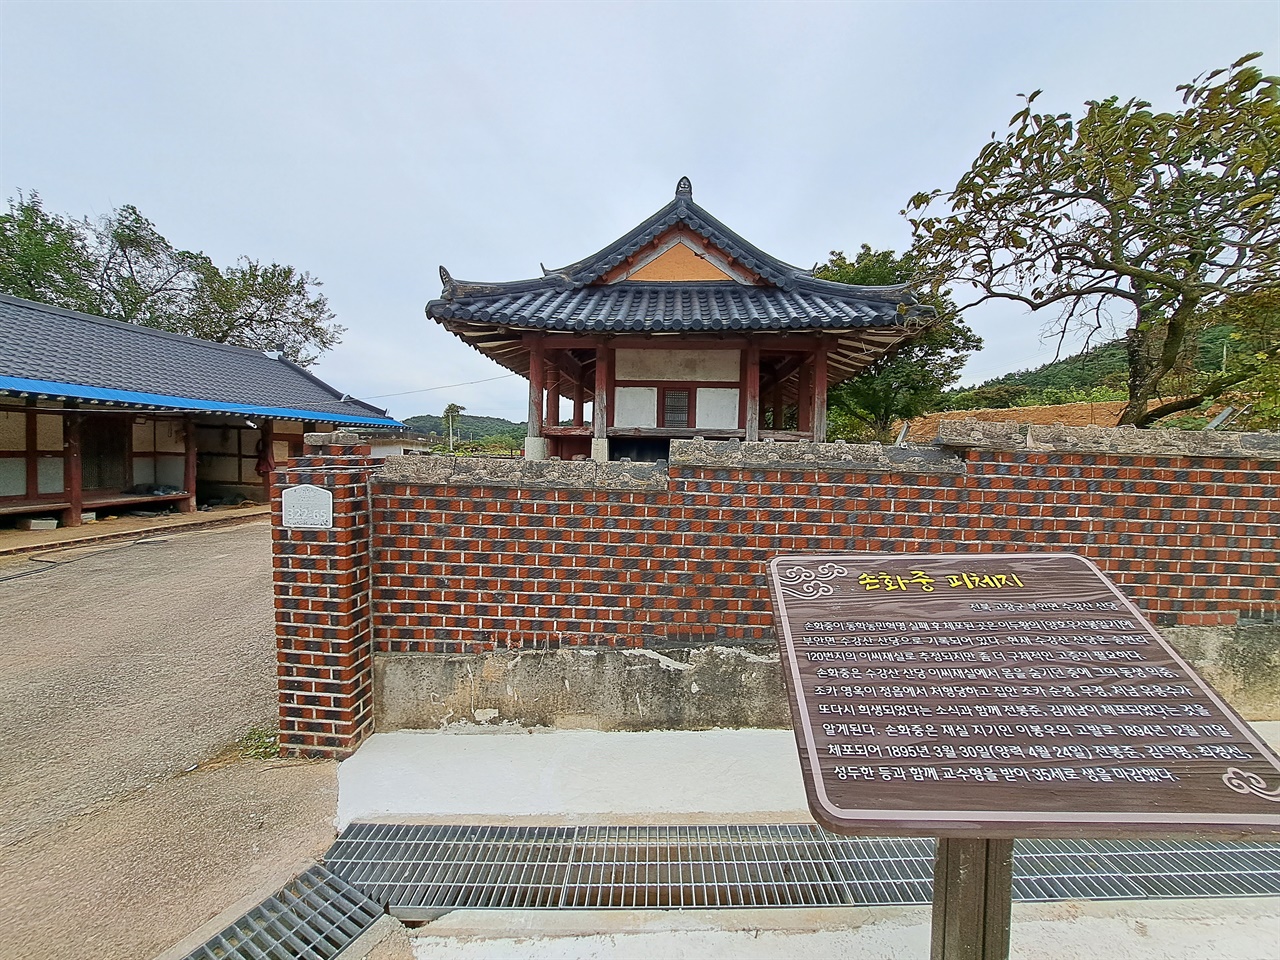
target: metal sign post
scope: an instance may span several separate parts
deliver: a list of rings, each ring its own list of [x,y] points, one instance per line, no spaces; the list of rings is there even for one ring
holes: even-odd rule
[[[934,960],[994,960],[1008,955],[1012,839],[1187,834],[1273,839],[1280,836],[1280,759],[1189,666],[1091,562],[1069,554],[963,553],[918,555],[864,554],[778,556],[769,566],[775,617],[807,795],[815,820],[833,832],[858,835],[926,835],[940,838],[935,869]]]

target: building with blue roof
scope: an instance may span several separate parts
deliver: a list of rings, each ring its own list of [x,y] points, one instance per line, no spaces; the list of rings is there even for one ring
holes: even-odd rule
[[[278,462],[301,453],[304,433],[346,427],[375,431],[401,431],[405,428],[384,410],[349,397],[282,356],[110,320],[0,294],[0,515],[58,514],[65,525],[77,525],[86,511],[175,506],[183,511],[196,510],[196,501],[266,499],[270,472]]]

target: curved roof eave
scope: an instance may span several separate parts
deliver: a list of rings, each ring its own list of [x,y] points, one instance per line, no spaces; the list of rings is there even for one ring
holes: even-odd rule
[[[249,403],[235,403],[94,386],[0,375],[0,393],[85,400],[106,405],[162,411],[221,413],[375,426],[404,427],[401,422],[386,416],[372,416],[335,410],[323,410]],[[369,411],[378,409],[362,403]]]
[[[730,255],[738,262],[776,286],[789,291],[801,289],[911,305],[917,302],[909,284],[886,286],[862,286],[821,279],[813,276],[813,270],[797,267],[767,253],[740,236],[693,201],[691,183],[682,176],[673,199],[652,215],[614,241],[584,259],[554,270],[544,268],[544,276],[504,282],[458,281],[441,265],[442,296],[426,305],[429,317],[435,304],[459,298],[517,294],[545,290],[562,290],[578,288],[592,283],[677,224],[682,223]]]

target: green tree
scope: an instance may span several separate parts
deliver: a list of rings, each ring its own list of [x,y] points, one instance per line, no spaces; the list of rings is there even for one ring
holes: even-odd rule
[[[125,205],[101,219],[92,228],[92,249],[96,270],[96,312],[112,319],[188,334],[195,318],[192,300],[202,274],[217,270],[203,254],[175,248],[135,206]]]
[[[1239,408],[1248,409],[1241,425],[1255,429],[1280,429],[1280,287],[1268,289],[1245,297],[1230,298],[1220,309],[1219,316],[1233,327],[1231,349],[1224,365],[1223,376],[1229,378],[1245,369],[1250,375],[1224,393],[1223,398]]]
[[[18,195],[0,217],[0,292],[130,323],[136,323],[204,339],[261,349],[279,350],[292,361],[306,366],[337,344],[342,333],[316,279],[294,267],[242,257],[236,264],[221,270],[203,253],[175,248],[135,206],[125,205],[94,223],[62,217],[45,211],[39,194]]]
[[[949,292],[944,290],[923,297],[921,302],[934,308],[938,316],[920,335],[882,358],[854,378],[828,390],[829,434],[833,439],[872,439],[886,442],[893,439],[894,424],[939,407],[944,390],[955,382],[968,355],[981,347],[982,342],[960,318]],[[851,262],[842,252],[833,251],[829,262],[814,273],[820,278],[851,284],[881,286],[911,282],[917,275],[916,256],[910,251],[898,257],[893,250],[875,251],[865,243]]]
[[[1084,116],[1032,113],[1037,90],[1010,122],[1010,133],[988,143],[951,191],[917,194],[905,212],[913,227],[921,265],[935,284],[968,283],[980,292],[962,311],[994,298],[1021,302],[1033,310],[1058,309],[1053,331],[1062,338],[1082,329],[1101,331],[1113,314],[1123,319],[1129,402],[1119,422],[1140,425],[1213,397],[1262,371],[1264,360],[1198,384],[1194,396],[1160,403],[1166,377],[1184,369],[1193,357],[1196,334],[1229,297],[1249,297],[1280,284],[1280,81],[1257,70],[1254,53],[1181,87],[1183,110],[1156,113],[1145,100],[1112,98],[1088,103]]]
[[[253,347],[269,345],[302,366],[308,365],[339,342],[343,328],[333,322],[335,318],[324,296],[318,293],[321,282],[291,266],[276,264],[265,265],[243,256],[236,265],[220,270],[207,261],[198,268],[196,285],[191,297],[191,309],[187,316],[190,335],[215,341]]]
[[[86,241],[86,225],[46,212],[38,192],[9,199],[9,210],[0,215],[0,291],[16,296],[74,310],[92,310],[96,304],[94,279],[97,272],[94,258]]]

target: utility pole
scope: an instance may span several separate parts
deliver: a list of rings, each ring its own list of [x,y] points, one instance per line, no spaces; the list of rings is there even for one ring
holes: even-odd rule
[[[454,424],[457,417],[465,408],[453,403],[449,403],[443,411],[444,418],[448,421],[449,431],[449,450],[453,453],[455,435]]]

